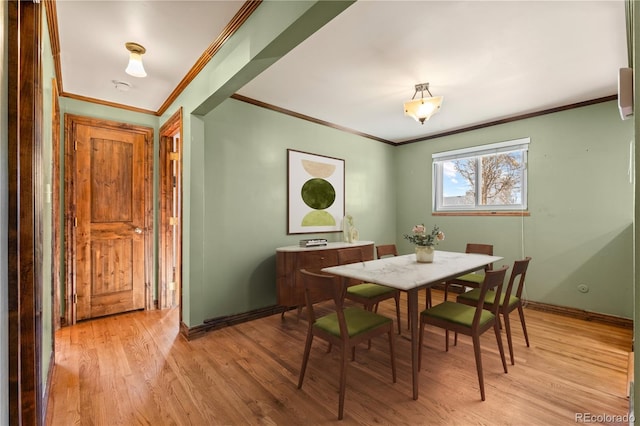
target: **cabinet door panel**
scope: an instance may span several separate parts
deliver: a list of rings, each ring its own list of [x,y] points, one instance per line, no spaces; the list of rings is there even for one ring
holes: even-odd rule
[[[325,248],[323,249],[306,249],[291,251],[278,251],[276,257],[276,280],[278,299],[278,304],[287,307],[302,306],[305,304],[303,287],[299,271],[301,269],[306,269],[318,272],[323,268],[338,265],[338,251],[343,248]],[[362,259],[371,261],[374,257],[374,244],[368,244],[360,247],[362,251]]]

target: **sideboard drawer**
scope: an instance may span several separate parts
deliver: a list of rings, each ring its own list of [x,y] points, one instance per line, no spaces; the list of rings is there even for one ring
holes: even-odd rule
[[[337,250],[318,250],[320,251],[307,252],[301,253],[298,257],[297,269],[321,269],[325,267],[334,266],[338,264],[338,259]]]

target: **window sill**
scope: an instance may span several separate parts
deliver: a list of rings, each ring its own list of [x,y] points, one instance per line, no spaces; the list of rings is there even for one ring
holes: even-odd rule
[[[507,216],[511,217],[530,216],[530,213],[527,211],[507,211],[509,210],[501,211],[447,211],[433,212],[431,216]]]

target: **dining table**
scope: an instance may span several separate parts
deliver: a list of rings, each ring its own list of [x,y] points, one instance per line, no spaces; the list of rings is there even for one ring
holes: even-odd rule
[[[428,288],[464,274],[482,269],[487,265],[500,261],[504,257],[436,250],[433,261],[429,263],[417,262],[415,254],[388,257],[367,261],[322,268],[323,272],[341,276],[343,285],[348,285],[350,279],[379,284],[407,292],[409,316],[410,321],[413,399],[417,401],[419,394],[419,377],[418,373],[419,357],[419,327],[418,294],[420,290]]]

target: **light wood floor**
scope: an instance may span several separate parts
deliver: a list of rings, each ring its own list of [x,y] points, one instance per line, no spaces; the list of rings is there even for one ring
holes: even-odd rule
[[[324,343],[314,342],[303,389],[298,391],[297,384],[306,330],[306,320],[296,320],[295,310],[286,314],[284,320],[277,315],[211,332],[189,343],[178,334],[178,311],[174,310],[137,312],[85,322],[60,330],[56,335],[56,356],[46,418],[46,425],[313,425],[337,423],[338,350],[327,355]],[[483,363],[487,401],[481,402],[471,340],[461,335],[458,346],[444,352],[444,334],[439,330],[427,327],[420,380],[420,398],[415,402],[411,396],[410,342],[406,331],[396,341],[398,383],[392,384],[388,358],[388,342],[383,338],[373,341],[372,349],[358,348],[356,361],[349,364],[344,424],[419,425],[576,425],[576,412],[597,415],[622,416],[628,413],[627,382],[627,359],[632,337],[632,330],[525,309],[531,346],[526,348],[517,315],[513,316],[516,365],[503,374],[493,333],[486,333],[482,340]],[[380,311],[393,318],[393,303],[385,303]],[[406,303],[403,299],[403,321],[406,321]],[[441,300],[441,293],[436,291],[434,297]]]

